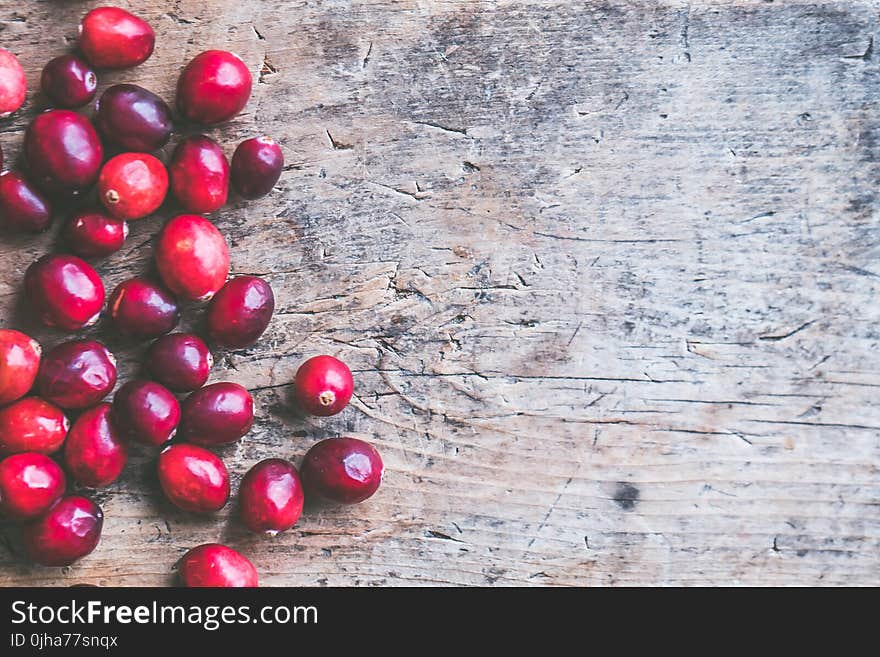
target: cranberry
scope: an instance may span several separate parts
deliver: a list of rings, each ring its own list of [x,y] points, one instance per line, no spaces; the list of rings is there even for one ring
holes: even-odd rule
[[[63,236],[70,249],[78,256],[84,258],[98,258],[108,256],[121,249],[128,235],[128,225],[125,221],[113,218],[101,210],[84,210],[73,215],[63,229]]]
[[[83,409],[98,403],[114,388],[117,378],[116,362],[111,352],[100,342],[88,340],[75,340],[56,346],[44,356],[37,379],[37,385],[41,395],[61,407],[67,409]]]
[[[229,164],[220,146],[213,140],[205,136],[192,136],[181,141],[175,149],[169,167],[172,191],[182,207],[188,212],[197,213],[207,213],[217,210],[225,204],[228,195],[229,175]]]
[[[154,151],[163,147],[168,141],[172,132],[172,117],[170,108],[159,96],[141,87],[131,84],[119,84],[108,88],[103,94],[98,102],[95,123],[102,136],[107,140],[125,150],[140,152]]]
[[[183,116],[188,120],[206,125],[215,125],[229,120],[241,112],[250,97],[252,81],[251,75],[242,59],[231,52],[216,50],[209,50],[198,55],[186,66],[179,78],[177,86],[177,106]]]
[[[63,412],[51,403],[37,397],[26,397],[0,410],[0,454],[12,454],[24,452],[37,452],[45,454],[52,454],[62,446],[69,428],[69,423]]]
[[[234,152],[231,164],[231,178],[233,186],[240,196],[246,199],[255,199],[267,195],[278,181],[284,164],[283,154],[278,144],[270,136],[249,139],[240,143]]]
[[[111,404],[102,403],[83,412],[72,425],[66,441],[64,455],[66,465],[73,478],[82,485],[92,487],[102,487],[114,482],[121,474],[126,463],[128,450],[125,442],[110,421]]]
[[[39,115],[30,123],[25,134],[23,151],[31,177],[37,185],[47,193],[64,196],[78,196],[90,187],[96,180],[102,163],[103,151],[100,139],[88,119],[70,110],[50,110]]]
[[[304,501],[303,490],[297,470],[291,463],[282,459],[266,459],[252,467],[243,478],[239,489],[241,518],[247,528],[253,532],[265,532],[273,535],[293,527],[300,517]]]
[[[232,548],[219,544],[204,544],[188,551],[179,563],[179,574],[185,587],[258,587],[258,574],[252,563],[244,556]]]
[[[212,300],[207,313],[207,328],[209,337],[220,346],[231,348],[243,348],[254,344],[265,331],[272,317],[275,305],[273,291],[267,282],[257,277],[244,275],[233,278],[225,284]]]
[[[140,339],[148,339],[155,338],[171,331],[177,324],[180,318],[180,309],[174,296],[162,286],[142,278],[134,278],[119,284],[110,297],[108,307],[110,314],[118,330],[124,335]]]
[[[343,362],[329,355],[321,355],[311,358],[302,364],[295,375],[294,386],[294,395],[302,411],[315,416],[332,416],[343,410],[350,400],[353,393],[353,378],[350,370]]]
[[[106,69],[120,69],[132,67],[143,63],[152,54],[155,43],[155,33],[147,22],[120,8],[114,7],[99,7],[89,12],[83,19],[79,27],[79,46],[88,61],[96,67]]]
[[[131,220],[143,218],[156,211],[164,201],[168,186],[168,173],[163,163],[153,156],[145,153],[124,153],[111,158],[102,168],[98,181],[98,196],[102,203],[113,216],[120,219]]]
[[[51,254],[44,256],[28,267],[25,274],[25,289],[28,300],[42,322],[48,326],[67,331],[75,331],[95,323],[103,306],[105,293],[103,284],[97,273],[89,264],[77,257],[67,255]]]
[[[175,392],[188,392],[202,387],[208,379],[210,371],[213,366],[213,358],[204,341],[194,334],[177,333],[164,336],[155,341],[149,350],[146,361],[148,370],[153,378]]]
[[[372,496],[380,485],[384,471],[383,463],[379,454],[371,445],[359,439],[344,437],[323,440],[317,443],[306,453],[300,470],[303,484],[307,493],[316,495],[339,503],[348,504],[358,503]]]
[[[23,176],[17,172],[5,171],[0,175],[0,223],[13,230],[31,232],[41,232],[48,227],[52,219],[52,209],[48,200]]]
[[[37,341],[18,331],[7,329],[0,329],[0,406],[6,405],[21,398],[28,393],[33,386],[39,368],[42,351],[41,347]]]
[[[26,75],[17,57],[5,49],[0,48],[0,118],[5,118],[20,108],[25,99],[27,88]]]
[[[17,520],[22,520],[35,518],[43,514],[64,494],[66,486],[66,478],[62,469],[56,462],[44,454],[36,452],[26,452],[9,456],[0,462],[0,513]]]
[[[91,553],[99,543],[103,524],[103,513],[100,507],[91,500],[81,496],[74,495],[64,497],[54,504],[39,520],[25,527],[23,534],[25,552],[32,561],[45,566],[66,566]]]
[[[180,405],[173,393],[163,386],[152,381],[136,380],[127,383],[117,391],[113,403],[113,422],[126,437],[149,446],[159,446],[174,438],[181,415]]]
[[[235,383],[222,382],[209,385],[194,392],[183,402],[180,434],[184,439],[200,445],[211,446],[234,442],[246,434],[252,427],[254,420],[254,405],[252,396],[245,388]]]
[[[230,493],[229,474],[221,459],[206,449],[194,445],[184,444],[177,444],[166,448],[159,456],[158,471],[161,486],[165,494],[174,505],[183,510],[198,513],[209,513],[220,510],[227,503]]]
[[[211,222],[199,215],[179,215],[168,222],[161,231],[155,251],[156,264],[160,275],[167,287],[180,296],[188,300],[208,300],[224,285],[229,271],[229,253],[225,239]]]
[[[95,94],[97,86],[97,77],[93,69],[84,61],[78,57],[71,55],[63,55],[50,60],[43,69],[41,76],[41,90],[55,107],[64,108],[74,108],[82,106],[91,101]]]

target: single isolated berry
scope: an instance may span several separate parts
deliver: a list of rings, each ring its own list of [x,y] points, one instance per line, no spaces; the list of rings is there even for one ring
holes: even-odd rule
[[[217,511],[224,507],[229,499],[230,487],[228,472],[222,460],[211,452],[198,446],[182,443],[166,447],[159,456],[158,473],[161,488],[171,503],[185,511],[205,514]]]
[[[49,61],[44,68],[41,75],[41,88],[43,92],[54,107],[70,109],[80,107],[91,101],[95,94],[97,87],[97,77],[94,70],[83,60],[73,55],[62,55]]]
[[[120,84],[109,87],[102,95],[98,102],[95,120],[96,127],[105,140],[125,150],[139,152],[148,152],[160,149],[169,141],[173,127],[171,109],[159,96],[141,87],[131,84]]]
[[[180,311],[176,298],[161,285],[143,278],[133,278],[119,284],[111,295],[108,304],[108,309],[115,326],[122,335],[142,340],[152,339],[170,332],[179,323]]]
[[[93,324],[97,321],[104,303],[105,293],[103,283],[95,270],[86,262],[75,256],[55,254],[49,254],[39,259],[27,268],[25,275],[25,288],[26,298],[38,317],[45,325],[65,331],[75,331]]]
[[[180,561],[178,567],[180,578],[185,587],[247,587],[251,588],[258,587],[258,574],[252,563],[236,550],[220,544],[204,544],[188,551]]]
[[[113,423],[125,437],[148,446],[160,446],[172,439],[176,432],[181,416],[180,405],[173,393],[159,383],[143,380],[135,380],[127,383],[118,390],[114,397],[112,415]]]
[[[28,171],[32,180],[47,194],[63,197],[77,197],[90,188],[97,179],[103,159],[103,149],[97,133],[87,118],[71,110],[57,109],[39,114],[29,125],[25,133],[23,152]]]
[[[273,535],[287,530],[294,526],[301,516],[304,502],[303,490],[299,475],[293,464],[285,460],[274,458],[261,461],[250,469],[242,480],[239,490],[240,516],[246,527],[253,532]]]
[[[0,118],[5,118],[20,108],[26,98],[27,86],[25,73],[17,57],[5,49],[0,48]]]
[[[26,397],[0,410],[0,456],[25,452],[36,452],[44,454],[53,454],[62,447],[70,426],[68,420],[60,408],[39,397]]]
[[[38,233],[48,228],[52,220],[52,208],[49,201],[20,173],[11,171],[5,171],[0,174],[0,225],[10,230],[14,231]]]
[[[32,388],[39,370],[42,351],[40,344],[32,338],[21,332],[9,329],[0,329],[0,406],[4,406],[25,396]]]
[[[146,358],[147,369],[152,378],[175,392],[189,392],[202,387],[208,379],[213,363],[213,357],[204,341],[195,334],[185,333],[176,333],[161,337],[151,345]]]
[[[155,33],[147,22],[120,8],[114,7],[99,7],[89,12],[83,19],[79,27],[79,46],[88,61],[94,66],[101,69],[120,69],[132,67],[143,63],[152,54],[155,43]]]
[[[176,100],[178,108],[183,117],[192,122],[210,126],[228,121],[241,112],[250,97],[252,86],[252,77],[247,67],[240,57],[230,52],[218,50],[210,50],[197,55],[185,68],[178,79]]]
[[[131,221],[145,217],[156,211],[164,201],[168,187],[168,173],[163,163],[153,156],[145,153],[124,153],[111,158],[102,168],[98,180],[98,198],[110,214],[117,218]]]
[[[176,147],[172,156],[169,168],[172,191],[183,209],[191,213],[203,214],[212,212],[222,207],[227,200],[229,183],[229,165],[223,150],[215,140],[202,135],[184,138]]]
[[[158,271],[165,285],[173,292],[186,300],[197,301],[208,300],[223,287],[229,272],[229,251],[225,240],[217,228],[209,220],[197,215],[179,215],[168,222],[160,233],[155,250],[155,258]]]
[[[372,496],[380,485],[384,472],[384,466],[379,453],[369,444],[356,438],[344,437],[322,440],[310,448],[306,454],[300,469],[303,484],[307,495],[315,495],[336,502],[346,504],[358,503]]]
[[[234,383],[222,382],[209,385],[194,392],[183,402],[180,432],[181,438],[199,445],[212,446],[231,443],[245,435],[252,427],[254,420],[254,400],[246,388]]]
[[[259,277],[243,275],[230,279],[211,301],[207,313],[207,330],[209,338],[219,346],[236,349],[243,348],[253,345],[265,331],[272,317],[275,306],[274,294],[269,284]]]
[[[123,220],[112,217],[102,210],[90,209],[78,212],[71,216],[63,228],[62,235],[69,249],[76,255],[82,258],[100,258],[108,256],[121,249],[129,232],[128,224]]]
[[[111,404],[102,403],[83,412],[76,420],[69,431],[64,450],[64,460],[68,471],[79,484],[90,487],[100,487],[109,485],[121,475],[127,459],[128,449],[125,441],[110,421]]]
[[[66,486],[66,477],[61,467],[53,460],[44,454],[36,452],[25,452],[6,457],[0,463],[0,515],[15,520],[27,520],[41,516],[64,494]]]
[[[100,507],[88,498],[76,495],[61,498],[38,520],[24,528],[23,534],[25,554],[33,561],[43,566],[67,566],[92,552],[97,546],[100,540],[103,523],[103,513]]]
[[[256,199],[267,195],[272,189],[279,179],[284,165],[284,157],[279,145],[270,137],[265,136],[246,140],[240,143],[234,152],[231,163],[231,180],[233,188],[243,199]]]
[[[87,408],[100,402],[114,388],[117,378],[116,360],[111,352],[100,342],[89,340],[75,340],[58,345],[44,355],[37,378],[37,387],[44,398],[65,409],[75,410]]]
[[[330,416],[341,412],[349,402],[353,393],[353,378],[350,370],[343,362],[329,355],[321,355],[309,359],[301,365],[295,376],[294,385],[294,397],[302,412],[317,416]]]

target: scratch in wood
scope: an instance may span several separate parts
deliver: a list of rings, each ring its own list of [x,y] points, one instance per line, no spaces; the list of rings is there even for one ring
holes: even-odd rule
[[[791,337],[796,334],[814,324],[816,320],[811,320],[804,323],[792,330],[782,334],[767,334],[758,336],[758,339],[762,341],[779,341]]]
[[[749,223],[756,220],[773,217],[777,213],[774,211],[767,211],[751,217],[737,222],[740,225],[744,224]]]
[[[344,143],[335,139],[334,138],[329,131],[325,129],[325,133],[326,133],[333,149],[336,150],[349,150],[353,148],[353,145]]]
[[[258,40],[265,40],[265,38],[254,25],[251,25],[252,29],[256,36],[257,36]]]
[[[424,200],[428,196],[430,195],[430,192],[411,192],[407,190],[398,188],[385,184],[374,181],[365,181],[370,184],[378,186],[396,193],[402,195],[409,197],[414,200],[419,202]]]
[[[463,135],[472,138],[468,133],[466,128],[460,128],[452,127],[429,121],[411,121],[415,124],[430,127],[444,131]]]
[[[566,481],[562,489],[555,499],[546,513],[536,532],[536,535],[532,537],[528,545],[530,547],[534,544],[539,534],[546,525],[547,521],[558,503],[572,481],[574,477],[569,477]]]
[[[265,83],[265,78],[270,75],[277,73],[278,69],[273,65],[269,59],[268,52],[264,56],[262,65],[260,69],[259,74],[258,83]]]
[[[362,69],[365,69],[369,61],[372,51],[373,46],[373,42],[370,40],[367,52],[362,61]]]
[[[851,265],[839,264],[840,267],[845,270],[858,275],[863,276],[878,278],[880,278],[880,275],[872,271]]]
[[[680,35],[684,56],[687,62],[691,62],[691,55],[689,51],[689,41],[688,39],[689,35],[690,5],[688,5],[684,13]]]
[[[534,234],[540,236],[560,240],[596,243],[609,243],[632,244],[643,243],[647,244],[662,243],[670,243],[686,241],[681,239],[673,238],[659,238],[637,239],[608,239],[586,238],[574,236],[565,236],[554,234],[535,231]]]
[[[425,536],[429,538],[433,538],[461,543],[465,543],[460,539],[456,538],[442,532],[437,531],[433,530],[425,530]]]
[[[874,36],[870,34],[867,46],[865,50],[862,54],[856,55],[851,55],[843,56],[842,59],[847,60],[856,60],[867,61],[871,60],[873,52],[874,44]]]
[[[578,333],[583,323],[582,319],[578,324],[569,340],[568,339],[567,346],[570,346],[574,340]]]

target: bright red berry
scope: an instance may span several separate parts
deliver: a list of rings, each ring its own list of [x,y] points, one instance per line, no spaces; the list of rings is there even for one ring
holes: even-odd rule
[[[52,454],[61,448],[69,429],[69,421],[58,407],[38,397],[26,397],[0,410],[0,455],[5,455],[26,452],[36,452],[44,454]]]
[[[213,357],[204,341],[194,334],[176,333],[161,337],[151,345],[146,358],[147,369],[153,378],[175,392],[189,392],[202,387],[208,379],[210,371],[213,366]]]
[[[74,254],[82,258],[100,258],[108,256],[122,248],[129,232],[128,225],[125,221],[111,217],[103,211],[92,209],[78,212],[73,215],[64,226],[63,237],[67,245]]]
[[[146,153],[124,153],[111,158],[104,166],[98,178],[98,197],[110,214],[117,218],[131,221],[145,217],[156,211],[165,199],[168,187],[168,173],[163,163],[153,156]]]
[[[116,427],[128,438],[149,446],[161,446],[174,437],[181,417],[180,405],[173,393],[163,386],[155,382],[143,380],[135,380],[127,383],[118,390],[113,400],[113,421]]]
[[[126,336],[144,340],[158,337],[173,330],[180,318],[180,310],[176,298],[161,285],[143,278],[133,278],[119,284],[110,297],[108,304],[109,313],[120,333]]]
[[[254,420],[254,404],[252,396],[245,388],[235,383],[222,382],[209,385],[194,392],[183,402],[180,435],[183,439],[200,445],[211,446],[234,442],[246,434],[252,427]]]
[[[253,532],[274,534],[287,530],[294,526],[301,516],[304,500],[303,490],[299,475],[293,464],[282,459],[266,459],[253,466],[244,477],[239,488],[240,516],[246,527]]]
[[[230,485],[228,472],[222,460],[211,452],[198,446],[182,443],[166,447],[159,456],[158,473],[160,484],[166,496],[174,505],[183,510],[196,513],[210,513],[220,510],[227,503],[230,493]]]
[[[322,440],[314,445],[305,455],[300,471],[303,484],[308,495],[313,494],[338,503],[351,504],[360,502],[372,496],[380,485],[384,472],[384,465],[378,452],[369,444],[359,439],[346,437]]]
[[[100,342],[88,340],[75,340],[58,345],[44,355],[37,378],[37,386],[42,396],[63,408],[74,410],[87,408],[98,403],[114,388],[117,378],[116,362],[112,353]]]
[[[25,552],[32,561],[45,566],[65,566],[70,564],[92,552],[97,546],[100,540],[103,523],[103,513],[100,507],[91,500],[81,496],[74,495],[64,497],[57,502],[38,520],[24,528],[23,535]]]
[[[318,416],[332,416],[342,411],[349,402],[353,393],[353,378],[350,370],[343,362],[329,355],[322,355],[311,358],[302,364],[295,375],[294,386],[294,396],[303,412]]]
[[[67,331],[75,331],[95,323],[103,306],[105,293],[103,284],[97,273],[89,264],[77,257],[68,255],[50,254],[39,259],[25,271],[25,289],[28,300],[39,318],[45,325]]]
[[[13,171],[5,171],[0,174],[0,224],[13,231],[31,232],[36,233],[45,230],[50,224],[52,220],[52,209],[49,201],[21,174]]]
[[[131,84],[119,84],[108,88],[102,95],[98,103],[95,121],[96,128],[106,140],[125,150],[139,152],[148,152],[160,149],[167,143],[171,135],[173,127],[171,111],[168,105],[157,95],[141,87]]]
[[[274,294],[269,284],[259,277],[244,275],[230,279],[211,301],[207,314],[207,326],[208,336],[219,346],[237,349],[253,345],[265,331],[272,317],[275,306]]]
[[[156,264],[162,280],[170,290],[186,300],[209,300],[225,283],[229,270],[229,252],[225,239],[211,222],[199,215],[179,215],[168,222],[160,233],[155,251]]]
[[[106,486],[115,481],[121,474],[126,463],[128,451],[127,445],[110,420],[111,404],[102,403],[83,412],[72,425],[65,444],[64,457],[67,469],[76,481],[82,485],[90,487],[99,487]]]
[[[142,63],[152,54],[155,43],[155,33],[147,22],[120,8],[114,7],[99,7],[89,12],[83,19],[79,27],[79,46],[85,56],[93,66],[104,69],[119,69],[132,67]]]
[[[268,194],[280,178],[284,163],[283,154],[278,144],[270,137],[264,136],[246,140],[240,143],[234,152],[231,163],[231,177],[232,185],[241,197],[247,199],[256,199]]]
[[[227,200],[229,183],[229,164],[219,144],[208,137],[201,135],[184,138],[175,148],[169,167],[172,191],[180,204],[187,212],[204,214],[212,212],[223,206]]]
[[[182,583],[187,587],[258,587],[258,574],[252,563],[236,550],[220,544],[204,544],[192,549],[186,553],[179,563],[178,569]]]
[[[60,466],[53,460],[44,454],[36,452],[26,452],[9,456],[0,462],[0,514],[16,520],[23,520],[35,518],[45,513],[64,493],[66,486],[66,477]]]
[[[28,171],[32,180],[47,194],[68,197],[78,196],[89,189],[97,179],[103,159],[103,149],[97,133],[87,118],[71,110],[57,109],[38,114],[26,129],[23,149]]]
[[[190,121],[206,125],[215,125],[229,120],[238,114],[245,106],[250,96],[252,85],[251,75],[241,58],[230,52],[218,50],[209,50],[198,55],[186,66],[179,78],[177,86],[177,106],[183,116]]]
[[[20,108],[26,98],[27,85],[25,73],[17,57],[5,49],[0,48],[0,118],[5,118]]]
[[[62,55],[49,61],[44,68],[41,75],[41,89],[53,106],[60,108],[74,108],[82,106],[91,101],[95,94],[97,86],[97,77],[93,69],[84,61],[78,57],[71,55]]]
[[[25,396],[32,388],[39,370],[42,351],[40,344],[32,338],[18,331],[7,329],[0,329],[0,406],[4,406]]]

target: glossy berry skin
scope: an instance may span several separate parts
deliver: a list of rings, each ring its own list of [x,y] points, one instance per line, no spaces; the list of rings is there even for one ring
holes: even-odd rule
[[[118,331],[125,336],[143,340],[155,338],[172,331],[180,320],[180,309],[174,296],[162,286],[143,278],[133,278],[119,284],[111,295],[108,304],[109,313]]]
[[[253,466],[244,477],[239,488],[240,516],[246,527],[252,532],[274,534],[291,529],[301,516],[304,500],[303,490],[299,475],[294,465],[282,459],[266,459]]]
[[[211,299],[223,286],[229,273],[229,251],[225,240],[216,227],[208,220],[198,215],[179,215],[168,222],[160,232],[155,251],[157,268],[164,283],[172,292],[185,299],[195,301]]]
[[[82,258],[100,258],[108,256],[121,249],[129,232],[128,224],[124,221],[113,217],[103,211],[92,209],[78,212],[69,218],[63,229],[63,238],[70,250],[76,255]]]
[[[65,331],[75,331],[95,323],[103,306],[105,294],[103,283],[95,270],[86,262],[75,256],[55,254],[49,254],[39,259],[25,271],[25,290],[28,301],[38,317],[45,325]]]
[[[159,383],[143,380],[135,380],[127,383],[117,391],[113,403],[113,422],[123,435],[127,438],[149,446],[160,446],[174,437],[181,417],[180,405],[173,393]]]
[[[66,477],[60,466],[46,455],[36,452],[26,452],[9,456],[0,462],[0,516],[16,520],[27,520],[41,516],[64,494],[66,486]]]
[[[0,406],[4,406],[25,396],[32,388],[39,370],[42,351],[40,344],[32,338],[18,331],[7,329],[0,329]]]
[[[54,107],[67,109],[80,107],[91,101],[95,94],[97,87],[97,77],[93,69],[84,60],[72,55],[62,55],[49,61],[43,69],[40,82],[42,91]]]
[[[163,163],[153,156],[145,153],[124,153],[111,158],[102,168],[98,180],[98,197],[109,213],[116,218],[130,221],[145,217],[156,211],[165,199],[168,187],[168,173]]]
[[[100,540],[103,523],[103,513],[100,507],[88,498],[76,495],[71,495],[60,499],[38,520],[24,528],[23,534],[25,554],[33,561],[44,566],[67,566],[92,552],[97,546]]]
[[[141,87],[131,84],[120,84],[109,87],[102,95],[97,106],[95,125],[104,139],[124,150],[138,152],[148,152],[160,149],[169,141],[173,127],[171,109],[159,96]]]
[[[220,510],[227,503],[230,493],[230,488],[228,472],[221,459],[206,449],[193,445],[182,443],[165,448],[159,457],[158,470],[160,484],[166,496],[172,504],[185,511],[196,513],[210,513]]]
[[[128,449],[123,438],[110,421],[111,405],[107,403],[102,403],[83,412],[72,425],[65,444],[64,454],[65,464],[70,474],[79,484],[90,487],[100,487],[109,485],[121,475],[127,459]]]
[[[41,232],[48,228],[52,220],[52,209],[49,201],[20,173],[11,171],[0,172],[0,222],[5,228],[15,231],[36,233]]]
[[[265,331],[272,317],[275,306],[274,294],[269,284],[261,278],[243,275],[231,278],[213,298],[207,312],[207,329],[209,338],[216,344],[224,347],[237,349],[253,345]]]
[[[155,33],[148,23],[121,8],[111,7],[99,7],[89,12],[83,19],[79,27],[79,46],[86,58],[93,66],[103,69],[120,69],[132,67],[142,63],[152,54],[155,43]]]
[[[116,362],[111,352],[100,342],[88,340],[76,340],[58,345],[44,355],[37,379],[37,385],[41,395],[46,399],[65,409],[75,410],[87,408],[98,403],[114,388],[117,378]]]
[[[336,502],[346,504],[358,503],[372,496],[380,485],[384,472],[384,466],[379,454],[370,444],[355,438],[344,437],[323,440],[313,445],[305,455],[300,471],[302,479],[307,495],[315,495]]]
[[[205,125],[215,125],[229,120],[241,112],[250,97],[252,85],[252,77],[244,62],[236,55],[230,52],[218,50],[210,50],[197,55],[185,68],[178,79],[176,102],[181,115],[189,121]]]
[[[175,392],[189,392],[200,388],[206,383],[213,365],[213,357],[204,341],[194,334],[176,333],[161,337],[151,345],[146,358],[147,369],[153,378]]]
[[[0,48],[0,118],[5,118],[20,108],[26,98],[27,85],[25,73],[17,57],[5,49]]]
[[[244,556],[232,548],[219,544],[204,544],[188,551],[180,561],[178,567],[180,577],[184,587],[244,587],[253,588],[258,587],[258,574],[252,563]]]
[[[240,143],[233,154],[231,165],[231,177],[232,185],[237,193],[244,199],[257,199],[268,194],[280,178],[284,163],[283,154],[278,144],[270,137],[265,136],[246,140]]]
[[[200,135],[183,139],[175,148],[169,167],[172,191],[180,204],[188,213],[208,213],[216,210],[223,206],[227,200],[229,183],[229,164],[219,144],[208,137]]]
[[[62,410],[50,403],[37,397],[26,397],[0,410],[0,456],[25,452],[36,452],[44,454],[51,454],[59,450],[63,444],[70,425]]]
[[[306,413],[317,416],[330,416],[339,413],[348,403],[353,393],[353,378],[350,370],[343,362],[329,355],[322,355],[311,358],[302,364],[295,375],[294,386],[294,396],[301,410]]]
[[[97,178],[102,164],[103,149],[97,133],[88,119],[70,110],[56,109],[39,114],[29,125],[25,134],[23,151],[30,177],[40,189],[49,194],[68,198],[79,196],[93,185]]]
[[[183,439],[199,445],[210,446],[232,443],[245,435],[252,427],[254,420],[254,405],[252,396],[245,388],[235,383],[222,382],[209,385],[194,392],[182,403],[182,414],[180,434]]]

